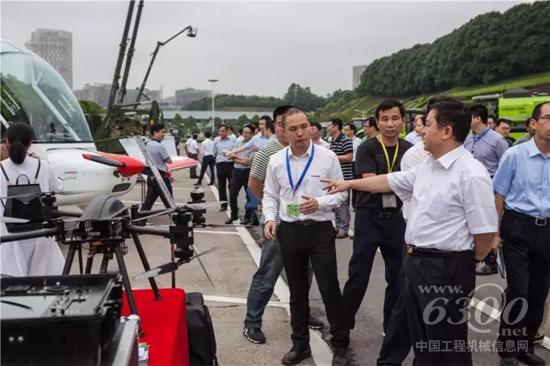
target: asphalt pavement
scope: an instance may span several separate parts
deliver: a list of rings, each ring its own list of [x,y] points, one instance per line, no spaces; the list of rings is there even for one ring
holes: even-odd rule
[[[213,283],[212,285],[196,259],[182,266],[176,273],[176,286],[182,288],[187,292],[202,292],[210,309],[216,334],[219,365],[280,365],[281,356],[290,349],[290,322],[288,308],[288,288],[283,277],[278,283],[273,297],[264,315],[263,329],[268,341],[260,345],[250,343],[242,336],[242,327],[246,309],[246,298],[252,276],[257,268],[260,250],[256,240],[260,238],[260,227],[246,228],[236,225],[222,225],[227,218],[227,212],[219,212],[219,207],[208,208],[207,223],[216,225],[194,229],[194,239],[198,250],[203,251],[216,247],[215,251],[200,257]],[[351,345],[348,354],[352,365],[374,365],[383,339],[382,330],[382,308],[385,288],[384,265],[381,255],[376,255],[368,289],[356,319],[356,326],[351,335]],[[478,292],[470,310],[471,319],[477,330],[470,329],[470,339],[483,346],[495,341],[498,321],[487,316],[492,309],[478,300],[491,303],[491,297],[500,298],[499,289],[504,288],[504,282],[497,276],[478,277],[478,285],[484,285]],[[141,240],[151,267],[170,261],[170,246],[167,240],[143,234]],[[325,330],[310,332],[314,358],[302,362],[303,365],[330,365],[331,354],[326,342],[329,333]],[[340,287],[344,286],[347,276],[348,264],[352,249],[352,242],[349,238],[336,241]],[[188,171],[175,172],[174,196],[177,203],[188,202],[195,179],[190,179]],[[131,278],[144,271],[132,241],[128,239],[125,260]],[[498,357],[496,353],[484,346],[483,351],[473,352],[474,365],[498,365]],[[323,305],[316,284],[311,289],[310,304],[313,314],[326,322]],[[132,191],[120,198],[127,205],[139,203],[142,198],[141,187],[137,184]],[[203,184],[207,201],[217,201],[217,189]],[[171,275],[157,276],[156,280],[161,288],[171,287]],[[149,220],[150,225],[169,225],[168,217],[156,217]],[[537,345],[536,353],[550,363],[550,351]],[[146,279],[132,280],[133,288],[146,288],[150,285]],[[116,261],[110,261],[109,270],[117,270]],[[241,193],[238,206],[243,207],[245,196]],[[98,271],[100,259],[96,258],[93,271]],[[404,364],[412,364],[412,358],[410,354]],[[161,208],[162,204],[159,199],[154,208]],[[76,273],[78,267],[74,264],[71,272]],[[547,338],[546,345],[550,346]]]

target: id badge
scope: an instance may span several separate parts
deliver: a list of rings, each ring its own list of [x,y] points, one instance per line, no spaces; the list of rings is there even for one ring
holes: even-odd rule
[[[382,207],[385,208],[397,208],[397,203],[396,196],[395,194],[387,193],[382,195]]]
[[[299,204],[297,203],[288,203],[286,208],[286,212],[289,217],[298,217],[300,212],[299,211]]]

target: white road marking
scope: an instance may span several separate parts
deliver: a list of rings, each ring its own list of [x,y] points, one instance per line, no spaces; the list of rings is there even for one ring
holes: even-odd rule
[[[313,360],[316,365],[330,365],[332,361],[332,352],[327,343],[322,338],[320,333],[310,329],[310,346]],[[261,249],[256,243],[248,231],[242,227],[236,227],[236,229],[257,266],[259,266],[260,261]],[[274,287],[274,293],[280,301],[282,306],[286,309],[288,315],[290,316],[290,309],[288,305],[290,296],[288,287],[280,275]],[[219,196],[217,188],[214,186],[209,186],[215,198],[219,201]],[[230,213],[226,212],[229,218]]]
[[[241,235],[237,232],[235,231],[229,232],[231,231],[221,231],[209,230],[193,229],[194,233],[214,234],[231,235]]]
[[[241,298],[222,296],[207,295],[203,295],[203,296],[206,301],[217,302],[227,303],[234,304],[246,305],[247,301],[247,299],[245,298]],[[288,303],[283,303],[279,301],[269,301],[267,305],[267,306],[274,307],[285,308],[285,310],[288,306]]]
[[[470,303],[470,307],[472,307],[476,310],[488,316],[494,320],[500,323],[500,316],[501,312],[493,307],[484,302],[479,300],[474,297],[473,296]],[[542,343],[540,345],[546,349],[550,350],[550,337],[545,336]]]

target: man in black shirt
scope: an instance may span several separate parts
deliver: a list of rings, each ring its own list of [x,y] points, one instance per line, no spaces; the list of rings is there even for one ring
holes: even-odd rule
[[[385,263],[385,275],[387,286],[385,293],[383,327],[384,333],[392,310],[395,305],[399,292],[399,287],[398,283],[404,245],[405,223],[401,212],[402,202],[395,194],[370,193],[362,191],[356,191],[357,199],[355,203],[355,231],[353,243],[353,252],[349,265],[349,278],[344,287],[344,298],[345,308],[343,321],[349,329],[353,329],[355,322],[355,315],[361,304],[367,288],[374,258],[379,247]],[[376,114],[380,135],[375,138],[364,141],[358,148],[356,155],[356,174],[364,178],[400,170],[400,162],[403,155],[412,145],[398,136],[405,123],[405,109],[402,103],[396,100],[385,100],[377,107]]]

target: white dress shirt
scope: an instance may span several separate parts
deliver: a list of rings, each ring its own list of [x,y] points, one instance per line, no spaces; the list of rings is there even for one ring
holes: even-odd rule
[[[414,145],[418,144],[418,143],[423,141],[422,136],[418,134],[414,129],[413,131],[406,135],[405,140],[409,142]]]
[[[202,143],[202,150],[203,156],[205,156],[214,155],[213,151],[214,145],[213,141],[209,138],[206,138]]]
[[[314,144],[318,145],[330,150],[330,144],[326,141],[320,138],[319,140],[315,141],[312,140]]]
[[[339,162],[335,153],[311,143],[306,153],[299,157],[294,155],[291,148],[287,147],[278,152],[271,157],[268,166],[264,188],[264,195],[262,200],[263,212],[267,221],[275,220],[277,211],[277,205],[280,201],[280,217],[282,221],[291,222],[304,220],[325,221],[334,220],[333,209],[344,203],[347,197],[347,192],[329,195],[324,191],[325,184],[320,181],[323,179],[342,180],[343,177]],[[304,202],[303,196],[314,197],[319,205],[319,210],[311,214],[305,215],[300,213],[298,217],[292,217],[287,214],[287,205],[291,203],[299,204]],[[315,146],[314,157],[308,170],[296,192],[291,189],[287,172],[286,159],[286,153],[288,152],[293,183],[295,187]]]
[[[452,251],[472,250],[474,245],[473,235],[477,234],[497,232],[498,222],[493,193],[492,182],[485,167],[470,154],[462,145],[436,160],[431,156],[417,167],[409,171],[403,171],[389,174],[388,179],[391,189],[403,200],[411,199],[410,210],[411,214],[407,223],[405,239],[407,243],[418,247]]]
[[[400,163],[400,171],[408,171],[418,166],[426,160],[430,155],[424,148],[424,143],[425,142],[421,141],[415,145],[407,150],[403,156]],[[403,204],[402,211],[404,219],[408,220],[410,213],[410,200],[403,200]]]
[[[194,154],[198,154],[198,144],[197,142],[193,137],[186,142],[187,148],[188,153]]]

